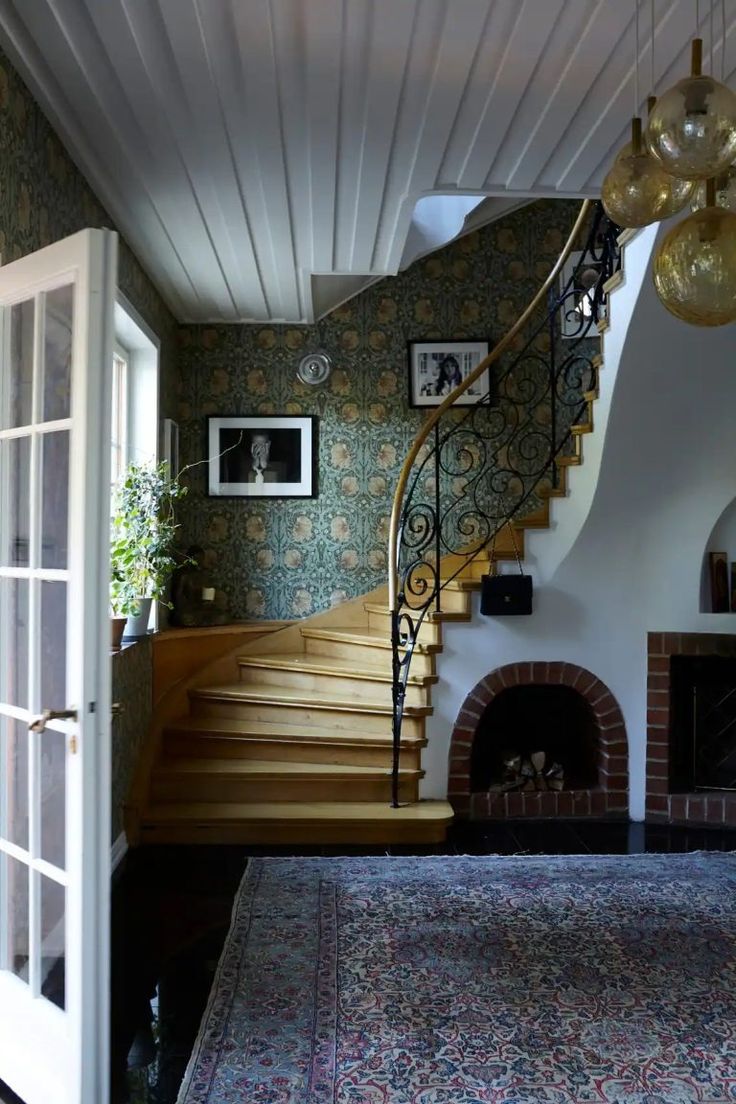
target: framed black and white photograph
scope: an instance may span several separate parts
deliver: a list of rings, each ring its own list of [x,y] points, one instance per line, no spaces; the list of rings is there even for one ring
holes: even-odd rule
[[[413,407],[429,407],[439,405],[456,386],[464,380],[489,353],[489,343],[484,341],[437,341],[409,342],[409,404]],[[473,405],[488,394],[490,389],[490,373],[487,369],[457,401],[457,405]]]
[[[232,416],[213,416],[208,419],[208,494],[212,496],[259,497],[315,497],[317,492],[315,465],[317,442],[317,418],[312,416]]]

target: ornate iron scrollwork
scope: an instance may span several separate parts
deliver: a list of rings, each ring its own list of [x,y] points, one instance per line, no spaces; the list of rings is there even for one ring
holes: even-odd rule
[[[473,405],[452,407],[439,419],[417,457],[407,486],[399,521],[396,570],[398,585],[396,608],[392,610],[393,730],[392,803],[397,807],[402,719],[407,685],[413,655],[421,625],[432,612],[442,610],[442,589],[488,546],[506,523],[521,519],[540,504],[538,493],[543,481],[555,488],[559,484],[558,459],[567,452],[574,437],[573,429],[587,408],[585,393],[594,389],[597,375],[595,360],[599,348],[597,324],[607,313],[606,281],[620,268],[619,228],[610,222],[599,203],[594,208],[586,243],[557,285],[549,288],[546,307],[530,322],[522,350],[498,361],[491,390]],[[453,556],[441,576],[441,560]]]

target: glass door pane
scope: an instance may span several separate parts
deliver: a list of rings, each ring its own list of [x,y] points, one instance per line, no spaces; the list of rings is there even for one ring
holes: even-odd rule
[[[32,724],[45,710],[64,711],[69,699],[68,631],[70,464],[70,394],[74,323],[74,285],[65,284],[4,309],[3,327],[9,373],[4,378],[0,416],[0,633],[0,966],[27,985],[33,998],[64,1010],[66,989],[67,773],[69,736],[64,722],[52,720],[33,731]]]

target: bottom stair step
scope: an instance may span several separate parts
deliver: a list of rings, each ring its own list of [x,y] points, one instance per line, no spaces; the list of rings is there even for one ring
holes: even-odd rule
[[[315,844],[339,845],[344,844],[427,844],[443,842],[454,814],[448,802],[439,800],[423,800],[394,809],[387,803],[308,802],[283,804],[203,803],[153,805],[146,813],[141,824],[141,843],[180,843],[278,845],[309,846]]]
[[[151,803],[215,802],[238,803],[350,801],[389,802],[391,795],[391,778],[388,768],[323,763],[240,760],[232,758],[165,758],[152,775]],[[401,769],[399,797],[403,801],[417,801],[418,785],[425,772],[417,769]]]

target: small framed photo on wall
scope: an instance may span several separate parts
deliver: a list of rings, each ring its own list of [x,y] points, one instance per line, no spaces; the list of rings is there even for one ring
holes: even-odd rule
[[[711,610],[715,613],[729,612],[730,607],[729,569],[727,552],[709,552],[711,603]]]
[[[409,406],[414,407],[430,407],[439,405],[480,363],[489,353],[488,341],[437,341],[410,342],[408,348],[409,370]],[[490,392],[490,373],[487,369],[457,401],[457,405],[475,405]]]
[[[236,416],[208,417],[208,494],[212,496],[281,498],[286,497],[314,498],[317,493],[316,464],[317,432],[317,418],[313,416]]]

